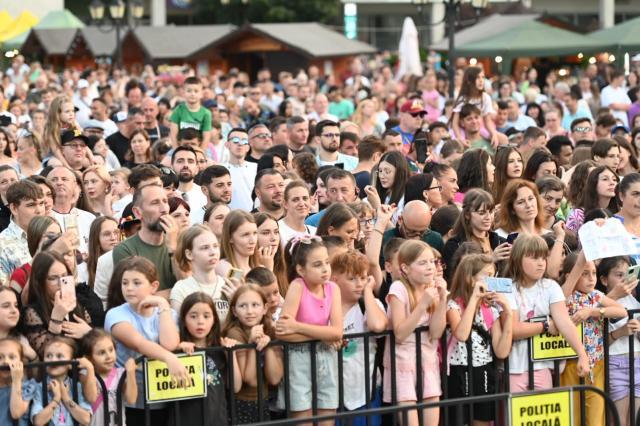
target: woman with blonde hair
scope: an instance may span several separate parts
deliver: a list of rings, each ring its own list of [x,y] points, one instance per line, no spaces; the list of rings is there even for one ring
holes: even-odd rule
[[[371,135],[380,136],[385,131],[378,123],[376,119],[376,111],[374,102],[369,99],[365,99],[359,102],[352,118],[354,123],[360,127],[360,138]]]
[[[104,166],[99,166],[95,165],[88,168],[82,173],[82,186],[84,197],[85,209],[97,215],[106,216],[113,216],[112,206],[111,183],[111,176]]]
[[[18,170],[21,176],[26,177],[36,174],[38,174],[42,171],[41,152],[40,140],[36,134],[27,131],[23,131],[18,133],[17,147],[16,152],[16,157],[18,164]]]

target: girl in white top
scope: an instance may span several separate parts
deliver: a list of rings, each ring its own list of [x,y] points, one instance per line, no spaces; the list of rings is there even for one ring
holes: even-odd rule
[[[458,97],[454,105],[451,126],[453,130],[455,139],[459,140],[468,147],[470,142],[462,135],[460,124],[460,110],[464,104],[472,104],[476,106],[480,109],[483,119],[484,128],[488,132],[492,145],[497,146],[500,142],[501,137],[496,128],[494,120],[495,112],[490,95],[484,91],[485,76],[481,67],[468,67],[465,71],[462,79],[462,83]]]
[[[637,333],[640,332],[640,324],[639,315],[634,315],[634,319],[623,318],[617,321],[609,320],[609,394],[614,402],[623,426],[627,426],[629,421],[629,336],[634,335],[635,364],[634,368],[636,380],[634,396],[636,409],[640,404],[640,384],[637,379],[640,375],[640,340]],[[631,262],[627,256],[620,256],[602,259],[597,268],[597,274],[599,282],[605,290],[607,296],[620,304],[628,310],[640,310],[640,302],[631,294],[638,284],[638,277],[628,277],[627,272]]]
[[[305,220],[310,213],[311,205],[311,197],[306,183],[300,180],[296,180],[289,183],[286,187],[284,193],[284,202],[285,216],[281,219],[278,222],[282,247],[286,247],[286,244],[293,238],[297,236],[310,235],[315,235],[318,228],[305,224]]]
[[[536,335],[546,332],[556,335],[561,333],[578,355],[577,368],[580,377],[586,376],[590,370],[588,358],[577,331],[568,314],[564,294],[556,281],[544,278],[549,248],[541,237],[529,234],[521,234],[512,246],[507,275],[513,279],[513,290],[508,296],[511,307],[514,312],[513,323],[513,346],[509,358],[510,388],[512,392],[528,391],[528,339]],[[553,361],[534,362],[534,390],[550,389],[552,385],[551,372]],[[532,318],[546,318],[539,322],[529,322]]]
[[[170,300],[172,308],[179,312],[183,301],[189,295],[196,292],[203,292],[212,298],[219,318],[224,321],[229,309],[228,299],[224,297],[223,288],[226,292],[225,282],[223,278],[216,274],[216,267],[220,258],[220,249],[217,238],[209,228],[203,225],[194,225],[180,235],[175,253],[176,261],[182,270],[191,270],[191,276],[182,280],[177,281],[170,293]]]

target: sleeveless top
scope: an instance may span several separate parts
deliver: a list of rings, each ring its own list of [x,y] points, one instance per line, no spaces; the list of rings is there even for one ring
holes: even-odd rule
[[[303,289],[296,317],[297,321],[308,324],[324,326],[328,325],[330,317],[332,304],[332,297],[335,284],[329,280],[323,284],[324,298],[320,299],[309,291],[306,281],[302,280],[303,284]]]

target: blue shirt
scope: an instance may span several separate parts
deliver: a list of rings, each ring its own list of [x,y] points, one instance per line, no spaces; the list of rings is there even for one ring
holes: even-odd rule
[[[11,416],[10,410],[11,388],[10,385],[5,387],[0,387],[0,407],[3,407],[0,411],[0,425],[14,425],[14,421]],[[27,380],[24,380],[22,384],[22,399],[27,402],[32,400],[37,389],[39,386],[41,392],[41,385],[31,379]],[[29,411],[27,411],[21,418],[17,420],[17,426],[29,426]]]
[[[48,424],[52,426],[74,426],[74,420],[71,414],[64,404],[60,403],[54,411],[52,418]],[[43,410],[43,405],[42,384],[38,382],[33,396],[33,400],[30,413],[32,423],[35,416]],[[77,402],[81,408],[91,413],[92,412],[91,405],[84,400],[81,382],[77,382],[77,393],[78,397]],[[72,380],[68,377],[64,379],[64,384],[71,388],[72,384]],[[51,391],[48,391],[48,401],[50,402],[53,398]],[[47,376],[47,384],[51,382],[51,378]],[[73,393],[70,389],[70,393],[73,397]]]
[[[400,133],[402,139],[403,145],[410,145],[413,141],[414,134],[410,132],[403,132],[400,127],[399,125],[391,129]]]
[[[319,212],[314,214],[310,216],[305,220],[305,224],[311,226],[318,227],[320,221],[326,212],[326,209],[324,209]]]

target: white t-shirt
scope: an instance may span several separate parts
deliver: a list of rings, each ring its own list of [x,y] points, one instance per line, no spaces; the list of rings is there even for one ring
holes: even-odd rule
[[[622,87],[614,88],[610,85],[609,85],[602,89],[600,100],[601,100],[601,107],[607,107],[613,103],[631,104],[632,103],[630,99],[627,94],[626,90]],[[621,120],[624,125],[628,127],[628,119],[626,111],[618,111],[612,110],[612,115],[617,119]]]
[[[484,116],[495,113],[495,109],[493,107],[493,102],[490,95],[484,91],[481,98],[477,99],[467,100],[459,103],[454,107],[453,112],[459,113],[463,105],[467,103],[474,105],[481,110],[481,115]]]
[[[257,171],[257,163],[245,161],[241,166],[228,163],[222,165],[229,170],[232,182],[232,198],[229,206],[231,210],[240,209],[250,213],[253,207],[253,201],[251,196],[255,183],[255,179]]]
[[[346,347],[343,350],[343,375],[344,383],[347,384],[344,388],[344,402],[346,410],[353,410],[366,404],[365,385],[365,365],[364,338],[358,338],[356,339],[348,339]],[[368,332],[366,311],[363,315],[360,305],[357,302],[349,311],[345,313],[343,320],[343,330],[345,335]],[[373,378],[375,359],[376,344],[375,339],[369,338],[369,379]],[[376,299],[375,301],[379,308],[384,311],[384,307],[380,301]],[[382,383],[379,379],[375,383]],[[372,390],[373,382],[369,386]]]
[[[286,247],[286,244],[293,238],[298,236],[311,235],[316,235],[317,228],[309,225],[305,225],[305,231],[298,231],[293,229],[286,224],[283,219],[279,219],[278,224],[282,247]]]
[[[65,218],[74,215],[77,217],[77,221],[79,242],[79,251],[85,254],[88,253],[88,247],[90,228],[93,221],[95,220],[96,216],[91,213],[74,207],[68,214],[61,214],[52,209],[52,215],[58,222],[63,232],[66,232]]]
[[[113,251],[109,251],[99,256],[97,263],[93,289],[96,294],[101,300],[105,309],[106,309],[107,305],[108,289],[111,278],[113,274],[114,265],[113,262]]]
[[[628,336],[623,336],[613,341],[609,347],[609,355],[620,355],[629,353],[629,341]],[[628,295],[615,301],[628,310],[640,309],[640,303],[633,295]],[[628,317],[625,317],[616,321],[609,319],[609,334],[627,324]],[[638,339],[638,334],[636,334],[634,340],[634,351],[640,351],[640,339]],[[633,318],[640,319],[640,314],[635,314]]]
[[[181,305],[185,298],[191,294],[197,292],[202,292],[211,297],[214,301],[216,309],[220,322],[224,324],[229,308],[229,302],[224,298],[221,290],[224,284],[224,279],[216,274],[217,281],[212,284],[204,284],[200,283],[192,276],[176,282],[170,293],[170,301],[179,303]]]
[[[133,198],[133,194],[126,194],[124,197],[112,203],[112,208],[114,216],[114,218],[118,219],[118,220],[122,217],[122,213],[124,209],[128,204],[132,202]]]
[[[492,344],[490,336],[490,330],[487,330],[490,338],[486,341],[472,328],[471,335],[473,362],[474,367],[487,365],[493,361],[493,357]],[[466,342],[458,341],[449,355],[450,365],[461,366],[468,366],[467,355],[467,346]],[[478,325],[486,330],[487,326],[485,323],[482,311],[479,309],[475,316],[473,323]],[[463,312],[459,304],[453,300],[449,300],[447,306],[448,310],[453,309],[458,311],[461,317]],[[499,314],[498,310],[494,307],[490,307],[494,322],[498,320]]]
[[[550,315],[550,304],[559,303],[565,304],[565,298],[561,288],[558,283],[553,280],[544,278],[535,283],[534,285],[528,288],[518,288],[514,284],[513,292],[506,295],[512,309],[518,312],[520,322],[525,322],[532,318]],[[509,359],[510,374],[519,374],[528,371],[528,362],[530,355],[528,352],[528,338],[517,340],[514,339]],[[542,361],[533,364],[534,370],[549,369],[554,367],[553,361]]]
[[[202,224],[202,220],[204,213],[203,209],[206,205],[208,201],[207,198],[202,191],[200,186],[194,183],[192,187],[189,191],[184,192],[178,191],[182,196],[185,201],[189,204],[190,210],[190,221],[192,225],[197,224]],[[202,212],[202,214],[197,214],[198,212]]]

